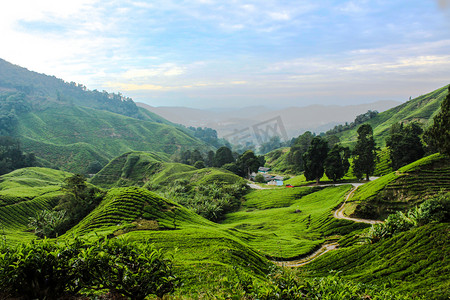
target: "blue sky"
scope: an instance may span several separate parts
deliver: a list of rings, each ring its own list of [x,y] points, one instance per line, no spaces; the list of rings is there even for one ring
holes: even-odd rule
[[[117,92],[154,106],[231,107],[262,105],[274,107],[303,106],[311,104],[353,104],[384,100],[406,100],[443,86],[450,82],[450,0],[412,0],[288,1],[227,1],[205,0],[177,1],[100,1],[16,0],[2,6],[0,14],[1,58],[35,71],[84,84],[89,88]]]

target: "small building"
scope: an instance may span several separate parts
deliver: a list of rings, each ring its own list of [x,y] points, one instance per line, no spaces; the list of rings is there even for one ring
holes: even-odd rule
[[[266,167],[259,167],[258,172],[258,173],[267,174],[270,170],[271,172],[271,169]]]

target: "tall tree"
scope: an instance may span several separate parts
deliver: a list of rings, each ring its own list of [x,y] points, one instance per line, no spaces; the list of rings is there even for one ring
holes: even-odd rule
[[[287,159],[289,164],[292,165],[292,169],[295,171],[300,172],[304,170],[303,155],[308,149],[314,136],[310,131],[307,131],[294,140],[293,144],[290,149]]]
[[[12,171],[20,168],[34,166],[35,164],[35,157],[34,153],[26,154],[22,152],[20,143],[18,139],[13,138],[9,136],[0,136],[0,175],[8,173]]]
[[[252,172],[256,172],[257,171],[259,167],[264,165],[264,156],[256,156],[253,151],[249,150],[248,150],[239,156],[236,162],[236,164],[239,170],[239,174],[236,174],[243,177],[249,176]]]
[[[234,162],[235,160],[231,151],[228,147],[224,146],[221,146],[216,152],[214,158],[214,166],[217,167],[221,167],[225,164]]]
[[[441,111],[435,116],[433,120],[433,124],[425,133],[425,138],[427,143],[438,151],[446,155],[450,155],[450,84],[448,87],[448,93],[446,97],[441,104]]]
[[[365,175],[368,182],[369,176],[373,174],[375,168],[376,158],[376,145],[373,136],[373,132],[372,127],[368,124],[364,124],[359,127],[357,131],[358,135],[357,142],[353,154],[354,154],[353,167],[354,172],[357,178],[361,178]]]
[[[325,167],[325,173],[329,179],[331,179],[335,182],[340,179],[345,175],[349,168],[349,164],[348,159],[350,156],[350,149],[347,147],[343,147],[336,143],[329,152],[325,162],[324,169]]]
[[[420,136],[423,131],[421,127],[416,123],[411,123],[404,127],[403,124],[394,124],[391,128],[390,135],[386,141],[386,145],[390,148],[391,165],[394,171],[403,166],[422,158],[425,152]]]
[[[314,137],[312,140],[307,152],[303,155],[304,169],[304,174],[307,180],[316,180],[317,185],[320,181],[320,179],[323,175],[324,171],[324,163],[327,157],[328,152],[329,148],[328,147],[328,142],[324,138],[318,137]]]

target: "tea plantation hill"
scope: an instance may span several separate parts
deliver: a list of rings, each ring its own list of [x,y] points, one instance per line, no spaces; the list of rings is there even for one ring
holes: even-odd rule
[[[426,274],[439,274],[434,282],[427,281],[440,291],[445,282],[440,274],[446,274],[446,248],[436,248],[429,239],[420,244],[420,248],[414,248],[405,239],[413,237],[407,233],[406,237],[397,243],[397,236],[377,245],[357,245],[358,236],[368,225],[332,218],[333,210],[342,203],[351,187],[345,185],[334,187],[307,187],[288,189],[255,190],[246,195],[241,209],[237,212],[228,214],[222,224],[213,223],[172,201],[140,187],[123,187],[110,189],[99,206],[61,238],[70,240],[74,235],[96,240],[100,235],[142,241],[150,239],[156,246],[173,255],[176,273],[181,278],[184,285],[178,289],[178,295],[188,294],[198,296],[198,291],[208,291],[212,295],[225,284],[219,278],[236,278],[235,270],[263,282],[271,264],[265,257],[283,259],[299,258],[313,252],[323,243],[338,242],[343,249],[323,255],[320,259],[324,259],[341,251],[358,251],[363,255],[357,256],[361,263],[369,260],[364,255],[369,248],[380,253],[371,260],[374,264],[366,267],[382,266],[391,256],[399,260],[393,265],[386,264],[381,278],[363,276],[366,269],[343,267],[349,279],[362,282],[372,282],[383,285],[393,283],[388,289],[404,289],[411,291],[414,285],[418,287],[415,293],[422,295],[429,290],[414,273],[419,273],[417,266],[410,269],[410,278],[401,277],[400,267],[413,262],[427,268]],[[50,209],[56,205],[59,187],[67,173],[43,168],[25,168],[1,177],[2,195],[15,196],[15,200],[5,200],[11,203],[0,208],[2,223],[5,229],[7,243],[12,244],[33,239],[33,235],[26,231],[26,224],[35,211],[45,208]],[[139,157],[135,164],[147,161],[165,163],[163,157],[149,153],[131,153],[122,157],[122,168],[130,157]],[[342,259],[336,261],[336,269],[332,263],[313,265],[310,269],[314,276],[328,276],[328,267],[338,271]],[[430,226],[417,229],[425,232],[418,234],[424,238],[428,229],[431,237],[448,233],[448,224]],[[433,258],[430,263],[419,262],[424,257],[406,251],[402,257],[388,251],[399,248],[428,254]],[[409,166],[405,178],[419,165],[429,165],[421,162]],[[14,194],[15,189],[21,189],[21,193]],[[441,258],[444,265],[435,263]],[[39,203],[30,207],[29,203]],[[192,170],[180,173],[196,172]],[[436,256],[439,249],[441,256]],[[412,257],[406,259],[407,254]]]
[[[81,84],[68,83],[54,77],[30,71],[0,59],[0,134],[18,137],[25,152],[34,152],[42,166],[53,167],[72,172],[85,173],[89,164],[96,161],[104,165],[111,159],[125,152],[133,151],[152,151],[161,152],[171,155],[180,149],[197,149],[212,150],[211,146],[194,137],[186,130],[145,109],[138,108],[132,100],[121,95],[105,92],[91,91]]]
[[[35,239],[35,235],[27,230],[27,225],[29,222],[29,217],[34,217],[37,212],[44,209],[53,209],[57,204],[62,193],[60,188],[64,179],[72,174],[62,171],[44,168],[29,168],[19,169],[7,174],[0,176],[0,223],[5,234],[7,243],[15,243],[28,240]]]
[[[372,219],[384,219],[387,215],[397,211],[404,211],[419,204],[442,191],[446,192],[450,192],[450,159],[444,155],[438,154],[433,154],[401,168],[364,185],[358,188],[352,196],[347,201],[346,209],[344,213],[351,216]]]
[[[57,108],[49,108],[43,111],[26,113],[20,116],[17,129],[17,134],[20,138],[25,151],[34,152],[43,162],[60,168],[67,171],[85,173],[90,162],[97,160],[104,165],[111,159],[123,153],[134,150],[141,151],[154,151],[166,153],[170,155],[181,149],[192,149],[196,148],[211,149],[205,143],[189,135],[177,127],[148,121],[135,119],[110,112],[75,106],[62,106]]]
[[[450,299],[450,263],[449,254],[450,242],[449,237],[450,223],[433,223],[403,232],[373,244],[359,244],[348,246],[341,242],[339,249],[326,253],[304,267],[305,273],[312,277],[322,277],[337,272],[340,278],[368,284],[373,284],[386,287],[384,289],[410,294],[409,298],[414,299],[419,296],[423,299]]]
[[[434,91],[411,100],[381,113],[364,123],[372,125],[374,137],[378,147],[381,147],[381,152],[377,155],[381,158],[377,165],[376,176],[385,175],[391,171],[389,164],[390,160],[384,147],[386,138],[389,136],[389,131],[392,125],[402,122],[404,123],[417,122],[421,124],[424,129],[430,125],[435,115],[439,112],[441,103],[445,99],[448,89],[448,85]],[[289,148],[280,148],[273,151],[265,155],[267,165],[277,172],[290,172],[290,167],[287,160]],[[334,134],[339,137],[342,145],[353,147],[356,142],[357,136],[357,130],[359,126]]]
[[[158,153],[144,152],[128,152],[112,160],[99,172],[91,179],[91,183],[100,187],[107,188],[129,186],[139,186],[154,189],[164,188],[171,185],[178,180],[185,180],[190,183],[201,184],[216,182],[230,183],[243,182],[242,178],[230,172],[223,169],[211,168],[195,169],[197,168],[184,164],[170,162],[166,155],[162,155]]]

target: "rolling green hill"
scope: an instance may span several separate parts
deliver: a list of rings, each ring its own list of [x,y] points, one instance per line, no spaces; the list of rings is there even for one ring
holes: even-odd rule
[[[389,164],[390,160],[384,147],[392,125],[401,122],[405,123],[414,122],[418,122],[425,128],[429,126],[433,118],[439,112],[441,103],[447,95],[448,85],[427,94],[408,101],[398,106],[383,112],[363,124],[370,124],[373,129],[374,138],[378,147],[381,147],[379,154],[380,159],[376,168],[376,174],[377,176],[386,174],[391,171]],[[287,161],[288,153],[290,148],[283,148],[274,150],[265,155],[267,165],[271,167],[275,172],[284,173],[295,173],[290,167]],[[340,139],[342,145],[353,147],[356,142],[357,136],[357,130],[359,126],[336,134]]]
[[[233,183],[242,181],[243,179],[228,171],[220,169],[212,168],[197,169],[191,166],[179,163],[168,162],[168,155],[145,152],[128,152],[114,159],[98,173],[92,178],[91,182],[96,185],[107,188],[113,187],[130,186],[152,187],[153,189],[170,185],[178,180],[185,180],[192,184],[200,184],[211,183],[216,181],[220,182]]]
[[[358,188],[349,200],[345,213],[348,215],[352,215],[365,218],[384,218],[389,214],[399,210],[404,211],[422,202],[426,199],[442,191],[450,191],[450,159],[440,154],[435,154],[423,158],[417,161],[379,178]]]
[[[431,224],[413,229],[377,243],[352,246],[332,251],[320,257],[306,267],[311,276],[327,276],[331,270],[338,271],[340,277],[366,283],[382,285],[387,289],[410,293],[416,296],[422,296],[426,299],[448,299],[450,295],[450,284],[449,280],[450,268],[449,253],[448,249],[450,245],[448,237],[450,227],[448,223]]]
[[[37,212],[44,209],[51,209],[56,206],[61,195],[63,194],[60,187],[66,177],[72,174],[65,172],[51,169],[34,167],[28,168],[20,169],[4,175],[0,177],[0,223],[7,236],[7,243],[15,243],[36,238],[32,233],[27,231],[27,226],[30,217],[34,217]]]
[[[89,163],[96,160],[104,165],[111,159],[123,153],[135,150],[140,151],[150,151],[163,152],[171,155],[180,149],[201,148],[210,148],[204,143],[173,126],[147,121],[140,120],[104,111],[82,107],[61,105],[61,106],[40,111],[26,113],[21,115],[18,123],[17,134],[22,142],[24,151],[33,152],[41,159],[48,164],[59,167],[64,170],[75,172],[84,173]]]
[[[213,148],[195,137],[190,131],[174,124],[151,112],[137,107],[133,100],[120,94],[87,90],[85,86],[73,82],[69,83],[55,77],[33,72],[0,59],[0,135],[10,135],[19,138],[25,152],[35,152],[38,161],[42,166],[59,168],[63,170],[85,174],[89,163],[97,161],[104,165],[111,159],[125,152],[133,151],[148,151],[163,152],[171,155],[180,150],[200,148],[207,152]]]
[[[429,93],[413,99],[393,108],[378,114],[378,115],[364,123],[372,125],[375,140],[378,146],[384,146],[386,138],[388,137],[390,128],[394,124],[402,122],[404,123],[417,122],[421,124],[425,127],[429,126],[434,116],[440,109],[441,102],[443,101],[447,94],[448,86],[445,86]],[[352,145],[356,142],[357,134],[357,127],[337,134],[341,141],[345,145]]]

